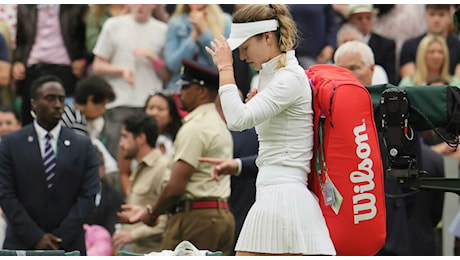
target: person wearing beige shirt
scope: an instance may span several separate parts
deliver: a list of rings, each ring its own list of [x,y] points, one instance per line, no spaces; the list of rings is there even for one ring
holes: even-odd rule
[[[158,126],[155,118],[140,112],[140,113],[127,117],[122,124],[119,146],[124,158],[129,159],[135,159],[138,163],[136,169],[130,176],[130,180],[131,184],[127,198],[127,203],[134,205],[145,205],[149,203],[157,201],[161,191],[169,176],[168,161],[162,154],[160,150],[155,148],[156,140],[158,136]],[[152,252],[161,251],[162,236],[168,215],[161,215],[158,219],[158,224],[152,227],[142,223],[128,224],[123,224],[123,230],[114,233],[113,238],[114,246],[118,249],[128,246],[123,249],[134,253],[144,254]]]
[[[157,201],[151,201],[145,208],[126,204],[122,208],[126,210],[118,215],[122,223],[129,223],[142,222],[149,225],[156,225],[158,215],[171,210],[172,216],[168,219],[163,236],[162,246],[164,250],[173,250],[180,242],[187,240],[199,249],[213,251],[221,251],[225,255],[230,255],[232,250],[235,226],[235,221],[227,203],[230,192],[230,176],[223,176],[218,180],[213,179],[211,175],[212,164],[199,162],[199,157],[211,157],[223,159],[229,159],[233,157],[233,141],[230,133],[224,122],[218,113],[214,102],[217,96],[218,84],[218,77],[217,73],[195,62],[182,60],[184,67],[180,83],[182,87],[180,91],[181,104],[189,113],[184,119],[184,123],[179,130],[175,139],[171,163],[171,177]]]

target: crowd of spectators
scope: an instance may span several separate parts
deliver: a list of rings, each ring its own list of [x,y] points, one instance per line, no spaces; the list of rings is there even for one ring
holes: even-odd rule
[[[111,219],[104,223],[95,221],[95,216],[87,223],[105,226],[118,247],[138,253],[161,250],[160,241],[150,241],[164,231],[165,215],[160,218],[161,224],[158,228],[144,227],[140,224],[123,226],[123,230],[117,233],[114,229],[115,215],[122,202],[133,204],[146,204],[150,195],[152,204],[160,195],[170,172],[161,172],[154,178],[145,177],[146,172],[164,171],[175,166],[171,160],[176,139],[178,132],[190,110],[181,104],[179,93],[181,86],[178,81],[183,73],[183,60],[190,60],[203,67],[214,66],[212,58],[205,50],[216,37],[229,36],[233,12],[245,5],[191,4],[93,4],[89,5],[27,4],[1,4],[0,12],[0,136],[35,122],[37,117],[31,103],[31,89],[34,81],[45,75],[54,75],[61,81],[65,97],[61,125],[72,129],[78,134],[89,137],[102,155],[101,186],[105,187],[102,196],[103,206],[112,205],[110,209],[99,210],[99,219]],[[311,65],[325,63],[335,64],[351,69],[364,85],[391,84],[396,86],[429,85],[435,80],[460,88],[460,40],[452,20],[457,4],[293,4],[288,6],[301,33],[301,40],[295,51],[300,64],[306,69]],[[245,216],[255,197],[254,187],[257,174],[256,168],[250,175],[232,176],[231,195],[227,197],[236,219],[235,240],[238,235]],[[236,80],[243,96],[257,88],[258,73],[239,59],[239,51],[233,52]],[[237,141],[241,133],[231,132],[235,145],[234,157],[253,156],[258,147],[251,145],[245,151],[242,147],[251,141]],[[140,142],[137,138],[147,126],[154,129],[152,140]],[[139,166],[153,167],[146,156],[156,148],[155,159],[162,163],[154,169],[147,170]],[[2,214],[0,218],[0,243],[9,219]],[[381,254],[416,254],[420,251],[401,251],[393,248]],[[250,198],[245,201],[233,190],[243,186]],[[101,205],[101,191],[96,197],[96,206]],[[233,248],[225,248],[225,254],[234,254]],[[214,99],[212,94],[204,103],[211,103]],[[437,254],[434,249],[423,254]],[[196,140],[182,141],[190,145]],[[107,189],[112,194],[106,200]],[[227,147],[227,155],[234,147]],[[196,161],[196,168],[204,167]],[[254,130],[251,137],[255,140]]]

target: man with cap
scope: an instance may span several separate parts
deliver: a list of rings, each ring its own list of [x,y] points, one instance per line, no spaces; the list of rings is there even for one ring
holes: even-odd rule
[[[370,46],[375,56],[375,63],[383,67],[388,75],[389,83],[395,84],[399,83],[396,76],[396,44],[394,40],[382,36],[373,32],[374,28],[375,17],[378,12],[373,6],[372,4],[350,4],[348,10],[346,17],[348,23],[358,28],[364,37],[364,42]]]
[[[166,250],[173,250],[181,241],[188,240],[199,249],[214,251],[222,251],[224,255],[229,255],[232,249],[235,225],[234,217],[230,211],[227,202],[230,192],[230,176],[223,176],[218,181],[211,179],[211,171],[212,165],[197,161],[201,157],[211,157],[225,159],[233,158],[233,144],[232,137],[225,123],[218,113],[214,102],[218,94],[219,80],[217,72],[191,61],[183,60],[182,74],[178,84],[182,86],[179,93],[183,107],[189,114],[184,118],[184,122],[175,139],[171,165],[171,177],[154,205],[139,206],[127,205],[121,206],[125,211],[118,214],[122,223],[132,223],[141,221],[149,225],[155,225],[159,215],[171,210],[172,216],[168,219],[163,236],[162,248]]]

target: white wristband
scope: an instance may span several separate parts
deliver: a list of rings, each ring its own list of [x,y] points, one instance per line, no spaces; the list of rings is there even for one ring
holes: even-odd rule
[[[240,158],[235,158],[236,162],[237,160],[238,166],[238,170],[236,174],[233,175],[235,176],[240,176],[242,169],[242,162]]]

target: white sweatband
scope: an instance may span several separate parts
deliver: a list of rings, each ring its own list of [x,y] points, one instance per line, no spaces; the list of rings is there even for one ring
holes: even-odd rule
[[[231,32],[229,37],[227,41],[232,51],[237,48],[247,40],[251,37],[261,33],[278,30],[277,29],[279,26],[278,20],[274,19],[264,20],[255,22],[237,23],[232,23],[231,28]]]
[[[238,166],[238,170],[236,174],[233,175],[235,176],[240,176],[242,171],[242,162],[240,158],[235,158],[236,162],[237,160]]]

